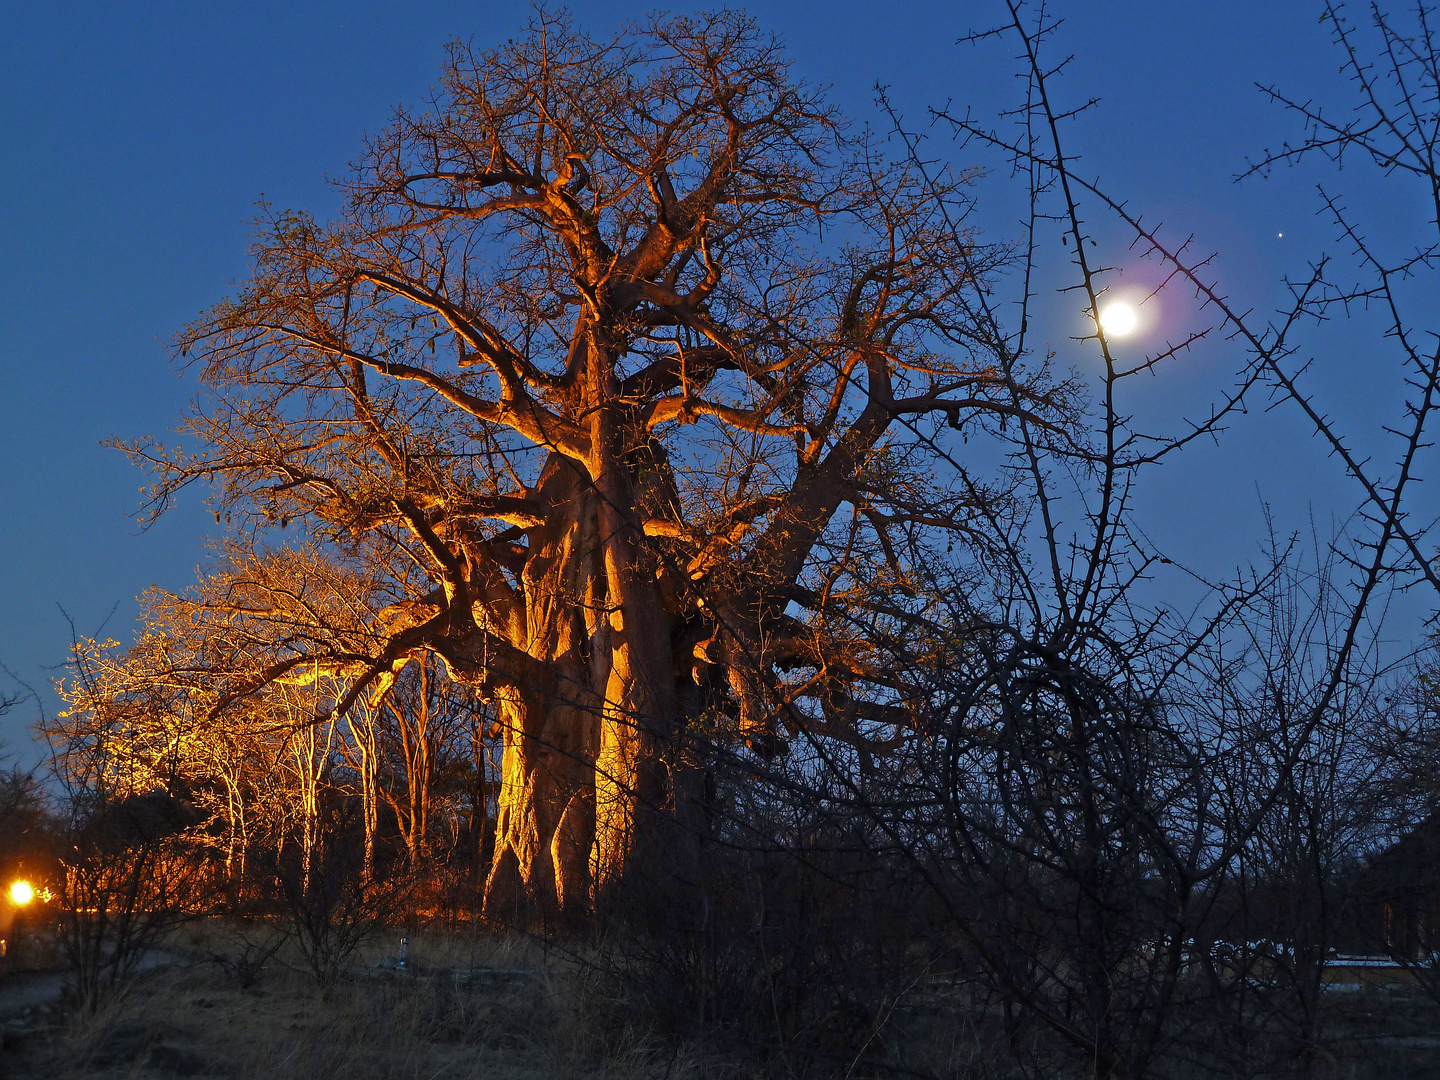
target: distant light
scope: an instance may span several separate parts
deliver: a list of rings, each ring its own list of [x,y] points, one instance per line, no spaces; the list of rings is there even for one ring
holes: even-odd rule
[[[1100,326],[1107,336],[1122,337],[1129,335],[1137,328],[1138,317],[1133,307],[1123,302],[1114,302],[1102,309],[1099,319]]]
[[[22,879],[12,883],[9,893],[12,903],[19,907],[27,905],[34,899],[34,891],[31,885]]]
[[[1279,238],[1283,238],[1283,232],[1281,232],[1277,234],[1278,239]]]

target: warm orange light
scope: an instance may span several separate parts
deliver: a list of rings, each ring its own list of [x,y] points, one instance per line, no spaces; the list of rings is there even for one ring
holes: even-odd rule
[[[16,906],[24,906],[30,903],[34,897],[34,891],[31,885],[23,880],[18,880],[11,885],[9,892],[9,897]]]

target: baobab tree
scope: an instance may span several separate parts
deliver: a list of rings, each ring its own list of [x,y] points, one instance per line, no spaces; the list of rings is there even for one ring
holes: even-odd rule
[[[488,906],[525,896],[547,907],[582,905],[648,857],[652,823],[686,818],[704,790],[673,746],[697,726],[773,756],[801,731],[870,747],[910,722],[900,676],[874,666],[848,614],[889,596],[903,609],[909,553],[998,493],[937,475],[926,448],[1022,416],[1037,432],[1063,429],[1072,391],[1044,370],[997,363],[976,300],[1007,255],[955,226],[967,210],[964,175],[926,176],[890,161],[868,132],[851,133],[818,92],[792,78],[780,45],[736,13],[654,21],[603,42],[580,33],[567,18],[540,13],[524,35],[492,53],[452,45],[438,94],[372,138],[347,182],[344,213],[327,225],[302,212],[267,212],[254,247],[254,278],[183,333],[178,348],[200,366],[208,391],[184,424],[199,449],[188,454],[147,441],[128,448],[156,471],[154,511],[190,482],[212,482],[219,512],[264,526],[298,524],[339,559],[389,567],[397,600],[374,613],[372,644],[360,654],[302,645],[281,652],[265,679],[339,672],[349,688],[333,704],[342,711],[427,651],[493,704],[506,738]]]

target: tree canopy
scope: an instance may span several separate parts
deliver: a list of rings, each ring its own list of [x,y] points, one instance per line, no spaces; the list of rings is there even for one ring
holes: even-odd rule
[[[179,348],[201,368],[207,392],[186,422],[192,453],[145,441],[129,448],[157,471],[151,506],[160,512],[183,485],[210,480],[225,519],[263,528],[296,524],[336,559],[383,578],[389,602],[359,619],[366,645],[288,639],[222,707],[269,682],[324,671],[344,678],[336,710],[384,690],[404,664],[429,651],[495,703],[506,734],[499,840],[490,891],[565,904],[624,871],[641,808],[684,814],[681,774],[661,766],[661,746],[707,714],[760,753],[779,754],[798,730],[880,747],[911,721],[902,674],[882,669],[856,615],[895,619],[914,598],[906,555],[1000,495],[953,471],[936,471],[938,430],[965,432],[1023,416],[1040,432],[1062,430],[1073,392],[1042,369],[1025,373],[997,347],[977,292],[1008,256],[965,230],[967,176],[920,171],[863,128],[850,129],[817,91],[792,77],[780,45],[738,14],[658,19],[603,42],[542,11],[523,36],[490,53],[454,44],[438,92],[369,140],[344,186],[345,213],[326,224],[302,212],[268,212],[255,243],[253,280],[183,333]]]

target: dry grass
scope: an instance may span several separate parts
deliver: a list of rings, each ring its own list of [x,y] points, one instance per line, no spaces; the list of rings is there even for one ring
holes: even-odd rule
[[[660,1036],[643,1022],[647,1005],[616,996],[615,984],[589,974],[570,957],[525,937],[416,931],[410,938],[410,971],[393,970],[399,935],[373,943],[339,983],[323,995],[298,958],[281,950],[246,978],[213,958],[258,934],[218,922],[188,928],[166,945],[180,963],[146,973],[96,1013],[71,1015],[10,1042],[0,1058],[0,1078],[167,1080],[178,1076],[237,1080],[445,1080],[449,1078],[617,1080],[737,1080],[927,1076],[942,1080],[1005,1080],[1022,1075],[1069,1076],[1084,1073],[1037,1028],[1004,1034],[989,1009],[960,988],[944,982],[918,988],[886,1012],[884,1030],[867,1042],[864,1067],[859,1045],[833,1057],[783,1055],[747,1043],[736,1029]],[[1398,1080],[1439,1075],[1440,1041],[1430,1036],[1440,1019],[1434,1004],[1415,995],[1365,993],[1326,996],[1328,1043],[1310,1063],[1310,1076],[1351,1080]],[[1163,1075],[1189,1078],[1184,1065]]]
[[[52,1079],[214,1077],[230,1080],[430,1080],[482,1076],[490,1080],[534,1080],[557,1077],[740,1080],[748,1074],[735,1065],[621,1023],[576,986],[572,974],[524,939],[417,934],[410,944],[415,966],[411,974],[373,967],[358,970],[323,997],[310,979],[275,962],[247,989],[219,965],[198,962],[149,973],[94,1015],[72,1017],[48,1031],[37,1031],[7,1053],[0,1074]],[[218,944],[225,934],[214,927],[187,941],[194,956]],[[472,978],[456,978],[453,968],[480,968]],[[372,963],[395,949],[370,949]]]

